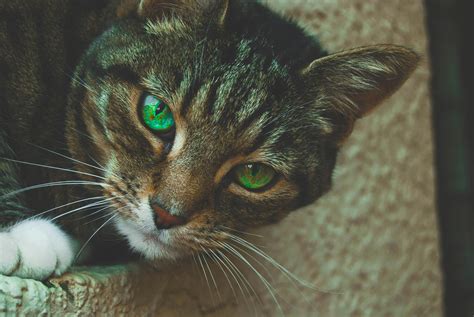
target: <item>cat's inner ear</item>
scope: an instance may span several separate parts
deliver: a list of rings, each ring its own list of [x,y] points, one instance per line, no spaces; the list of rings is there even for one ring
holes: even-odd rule
[[[185,20],[187,17],[203,15],[210,19],[214,19],[217,24],[224,25],[229,11],[230,0],[123,0],[121,7],[118,12],[118,16],[125,16],[133,12],[143,18],[154,18],[179,16]]]
[[[315,98],[315,106],[320,113],[327,116],[334,128],[338,142],[342,142],[350,133],[355,120],[364,116],[397,90],[405,81],[416,67],[419,61],[419,56],[411,50],[403,47],[392,45],[376,45],[345,51],[314,60],[306,67],[301,72],[309,94]]]

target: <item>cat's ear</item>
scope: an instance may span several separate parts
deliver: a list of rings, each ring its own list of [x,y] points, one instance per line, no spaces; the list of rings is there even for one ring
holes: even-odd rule
[[[316,99],[316,107],[327,117],[334,129],[333,133],[339,144],[351,133],[354,122],[368,113],[398,89],[415,69],[419,61],[419,56],[411,50],[400,46],[390,45],[377,45],[359,48],[341,52],[317,59],[312,62],[301,71],[307,89]]]
[[[190,16],[195,16],[201,13],[209,18],[211,17],[220,25],[225,24],[229,9],[229,4],[230,0],[123,0],[122,3],[117,12],[119,16],[127,16],[132,12],[143,18],[158,18],[168,16],[179,16],[185,19]]]

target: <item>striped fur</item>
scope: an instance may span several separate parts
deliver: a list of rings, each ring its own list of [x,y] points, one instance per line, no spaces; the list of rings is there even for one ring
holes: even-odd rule
[[[0,152],[2,157],[78,170],[81,175],[0,161],[2,193],[38,183],[59,180],[95,180],[91,173],[105,178],[106,187],[55,187],[22,196],[4,197],[0,203],[0,223],[6,228],[9,223],[49,208],[99,195],[109,199],[118,231],[127,237],[130,246],[151,259],[180,256],[224,238],[223,227],[238,228],[268,224],[279,220],[295,209],[314,201],[330,188],[332,171],[341,142],[348,134],[354,121],[369,111],[398,88],[416,66],[417,56],[408,49],[394,46],[377,46],[328,56],[315,39],[302,31],[299,27],[253,1],[165,2],[148,0],[109,1],[49,0],[28,3],[0,0],[0,67],[1,109]],[[175,137],[169,139],[157,137],[142,125],[137,115],[140,96],[146,91],[165,99],[172,109],[177,124]],[[273,186],[264,192],[248,192],[234,183],[232,177],[232,167],[247,162],[261,162],[273,167],[280,176]],[[156,231],[148,202],[152,198],[172,214],[186,219],[186,225],[163,232]],[[84,224],[80,214],[61,218],[61,223],[70,233],[85,240],[101,223]],[[108,242],[95,238],[98,250]],[[43,148],[57,152],[64,156],[54,155]]]

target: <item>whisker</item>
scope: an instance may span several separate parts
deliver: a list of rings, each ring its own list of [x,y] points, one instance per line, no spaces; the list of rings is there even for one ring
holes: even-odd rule
[[[66,212],[51,219],[53,220],[53,221],[58,219],[76,212],[82,210],[88,209],[93,207],[100,206],[107,204],[109,203],[107,202],[116,197],[114,197],[112,198],[106,199],[101,201],[92,203],[85,206],[80,207]]]
[[[86,155],[90,158],[91,162],[92,161],[97,165],[95,168],[100,170],[104,172],[104,173],[108,172],[112,174],[114,176],[121,180],[123,180],[124,179],[117,174],[111,171],[107,171],[103,165],[101,164],[89,154]],[[87,140],[93,144],[95,144],[96,143],[94,139],[90,136],[86,134],[75,128],[69,128],[71,129],[77,133],[87,138]],[[83,162],[81,163],[88,164],[84,162]]]
[[[123,181],[125,180],[121,177],[121,176],[110,170],[108,170],[101,164],[89,154],[88,155],[88,156],[98,167],[104,171],[104,172],[109,173],[119,179]]]
[[[90,221],[84,224],[85,225],[107,217],[115,213],[118,213],[118,211],[123,209],[129,206],[125,206],[111,211],[102,216],[101,216]],[[101,211],[105,210],[112,207],[108,206],[105,206],[107,207],[101,209],[101,210],[95,212],[92,214],[95,214]]]
[[[91,223],[95,222],[99,220],[107,217],[110,216],[114,215],[114,211],[108,211],[110,212],[106,212],[106,214],[102,216],[96,218],[92,220],[85,223],[84,225],[87,225]],[[107,206],[107,207],[100,210],[102,211],[110,208],[110,206]]]
[[[264,238],[264,236],[262,235],[257,234],[248,232],[242,231],[232,228],[226,226],[220,225],[220,227],[229,231],[232,231],[243,234],[260,238]]]
[[[201,257],[201,255],[202,254],[198,253],[198,259],[201,267],[204,274],[205,279],[211,296],[212,301],[214,302],[214,300],[212,292],[207,274],[204,267]]]
[[[102,208],[101,208],[98,210],[84,216],[75,219],[77,220],[77,221],[85,219],[95,215],[109,208],[111,208],[111,206],[106,206]],[[98,218],[84,224],[85,225],[91,222],[96,221],[96,220],[101,219],[106,216],[102,216]]]
[[[259,266],[263,268],[271,280],[274,282],[273,276],[265,265],[254,256],[250,254],[250,253],[236,245],[232,245],[234,247],[241,252],[246,255],[251,259],[256,262]],[[308,303],[312,304],[308,299],[308,298],[297,286],[294,281],[290,280],[292,284],[297,290],[298,291],[300,296]],[[284,297],[282,297],[285,302],[285,303],[289,304],[293,306],[292,304],[287,302]],[[267,261],[269,260],[264,259]]]
[[[248,308],[248,301],[251,296],[252,298],[252,295],[249,290],[249,289],[240,275],[244,275],[236,268],[234,268],[235,266],[225,254],[218,250],[215,251],[222,257],[222,261],[223,265],[227,268],[234,279],[235,280],[244,300]],[[256,303],[253,303],[254,309],[256,309],[255,304]],[[248,299],[245,293],[245,292],[247,293],[249,297]],[[240,283],[241,282],[244,287],[243,289]]]
[[[230,266],[234,271],[237,275],[243,284],[242,284],[250,298],[251,296],[252,298],[251,290],[258,302],[262,304],[260,297],[253,287],[252,285],[245,276],[239,269],[222,251],[219,250],[217,251]],[[216,242],[219,244],[225,249],[225,245],[227,245],[228,244],[224,242],[220,243]],[[255,304],[253,301],[254,309],[256,310]],[[242,295],[245,297],[245,296],[242,291]]]
[[[105,167],[102,165],[95,159],[89,154],[88,153],[88,157],[99,167],[103,170],[106,171]],[[115,176],[116,176],[116,174],[112,174]]]
[[[107,220],[96,230],[94,232],[89,238],[83,245],[76,255],[75,258],[74,262],[76,262],[80,255],[83,251],[87,245],[98,232],[104,227],[112,220],[119,215],[117,214],[116,214],[112,216]]]
[[[73,127],[68,127],[68,129],[70,129],[79,134],[85,137],[90,141],[92,142],[90,143],[94,143],[95,141],[91,136],[86,134],[78,129]]]
[[[249,266],[249,267],[259,278],[268,291],[277,306],[278,310],[283,316],[284,314],[283,310],[277,298],[273,288],[266,278],[257,270],[255,268],[245,257],[234,248],[228,244],[225,244],[224,248],[231,252],[234,255],[239,259]]]
[[[213,283],[217,293],[220,300],[222,300],[222,298],[216,282],[214,276],[210,267],[207,261],[205,256],[203,256],[203,258],[205,265],[206,265]],[[201,247],[203,251],[207,254],[208,254],[204,248],[202,247]]]
[[[260,261],[254,256],[242,248],[236,245],[234,245],[232,246],[241,252],[246,255],[264,269],[266,274],[271,278],[272,278],[272,275],[267,267]]]
[[[199,268],[196,258],[196,254],[197,253],[193,252],[192,253],[193,260],[197,270],[198,270],[200,279],[201,281],[202,284],[203,282],[203,280],[201,272],[200,273]]]
[[[79,160],[68,156],[58,152],[51,150],[35,144],[29,143],[27,143],[33,146],[48,152],[59,156],[70,160],[79,164],[93,168],[99,170],[103,172],[107,172],[105,169],[95,166],[85,162]]]
[[[311,307],[313,307],[313,304],[306,294],[303,293],[303,292],[293,280],[288,276],[279,268],[278,269],[279,271],[283,273],[284,276],[288,279],[298,292],[301,297],[303,298],[306,303],[310,304]],[[271,278],[272,276],[264,264],[257,259],[253,256],[241,248],[237,246],[233,246],[248,256],[262,267],[265,271],[270,277]],[[286,303],[292,306],[293,306],[293,304],[286,301],[284,296],[282,297],[285,302]],[[268,263],[268,259],[264,258]],[[273,263],[269,263],[272,264],[273,266]]]
[[[0,200],[31,190],[39,189],[44,188],[62,186],[87,185],[94,186],[98,186],[102,187],[109,186],[108,184],[95,182],[85,181],[73,181],[67,180],[69,181],[61,181],[45,183],[35,185],[24,188],[8,193],[4,195],[0,196]]]
[[[30,217],[31,218],[37,217],[45,214],[58,209],[83,202],[96,199],[100,199],[104,197],[102,196],[95,196],[97,197],[92,197],[79,200],[58,206],[45,211],[39,213]]]
[[[213,250],[210,250],[215,256],[229,272],[233,278],[235,280],[244,300],[249,309],[248,301],[251,300],[252,304],[255,315],[257,314],[257,308],[254,301],[251,299],[252,295],[249,290],[246,284],[244,284],[246,290],[249,298],[246,297],[242,288],[240,284],[239,280],[243,282],[249,284],[257,300],[257,301],[261,302],[259,297],[249,282],[245,278],[245,282],[244,282],[240,276],[237,276],[240,278],[238,279],[234,273],[234,271],[237,270],[239,274],[243,276],[243,275],[228,258],[225,254],[218,250],[217,249],[215,253]],[[237,301],[237,297],[233,287],[229,280],[228,281]],[[229,262],[236,268],[229,267]],[[222,260],[219,256],[220,254],[223,259]],[[224,272],[225,275],[225,271]]]
[[[331,290],[324,290],[317,287],[308,282],[303,280],[287,269],[280,264],[270,256],[260,249],[251,243],[244,239],[231,234],[229,234],[229,238],[237,242],[251,250],[266,260],[271,264],[277,268],[291,281],[295,281],[301,285],[307,288],[320,292],[332,294],[341,294],[343,293]]]
[[[221,263],[222,263],[222,261],[211,248],[208,251],[210,256],[214,259],[215,263],[219,266],[220,269],[223,273],[230,287],[235,299],[236,299],[237,302],[237,296],[235,292],[234,288],[228,276]]]
[[[85,172],[78,171],[70,169],[41,164],[30,162],[23,161],[12,159],[1,157],[0,158],[1,159],[7,161],[33,166],[41,167],[49,169],[59,170],[62,171],[75,173],[79,174],[93,177],[105,180],[105,178],[101,176]]]
[[[86,83],[84,79],[81,78],[75,74],[70,74],[67,72],[63,70],[62,72],[67,76],[74,82],[80,85],[90,92],[97,95],[97,93],[91,86]]]
[[[271,264],[282,271],[282,273],[288,277],[289,277],[291,281],[295,280],[304,286],[313,289],[312,285],[310,285],[306,282],[301,280],[296,276],[281,265],[275,260],[263,251],[248,241],[242,238],[230,234],[229,238],[235,242],[236,242],[246,247],[269,262]]]

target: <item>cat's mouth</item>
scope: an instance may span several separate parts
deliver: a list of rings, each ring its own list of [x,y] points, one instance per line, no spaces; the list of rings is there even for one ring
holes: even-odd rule
[[[183,250],[175,243],[176,235],[173,229],[168,229],[158,230],[153,227],[147,228],[120,217],[117,217],[115,224],[119,232],[124,235],[127,239],[131,248],[132,249],[141,254],[148,260],[167,259],[175,259],[183,256],[184,254]]]
[[[222,229],[216,230],[212,224],[214,223],[206,212],[195,213],[194,216],[187,218],[169,212],[154,201],[151,200],[145,195],[132,202],[121,199],[114,200],[113,204],[115,205],[117,214],[114,218],[114,223],[117,230],[120,234],[126,238],[131,249],[142,255],[146,259],[151,261],[158,260],[173,260],[191,255],[197,252],[201,252],[203,248],[220,248],[217,242],[224,238]]]

